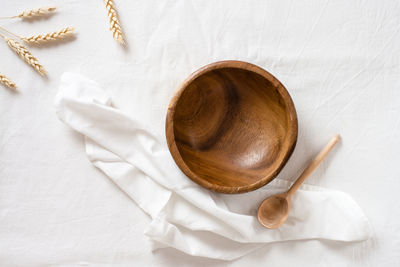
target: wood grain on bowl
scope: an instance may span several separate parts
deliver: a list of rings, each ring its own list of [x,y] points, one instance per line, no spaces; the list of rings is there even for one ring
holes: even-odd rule
[[[252,64],[239,61],[222,61],[205,66],[191,75],[178,89],[170,103],[166,121],[166,135],[169,148],[174,160],[183,172],[192,180],[205,188],[224,193],[239,193],[246,192],[259,188],[274,179],[286,162],[294,149],[297,138],[297,118],[295,108],[290,96],[282,84],[268,72]]]

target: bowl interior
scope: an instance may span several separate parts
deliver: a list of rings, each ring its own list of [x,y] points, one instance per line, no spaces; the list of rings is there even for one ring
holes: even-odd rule
[[[188,82],[181,90],[172,108],[173,135],[177,153],[173,155],[179,166],[192,180],[206,187],[220,192],[233,193],[249,191],[265,184],[274,178],[290,155],[295,145],[297,134],[297,121],[293,103],[283,86],[271,75],[266,77],[259,73],[246,69],[231,67],[221,67],[206,71]],[[282,96],[282,90],[287,94]]]

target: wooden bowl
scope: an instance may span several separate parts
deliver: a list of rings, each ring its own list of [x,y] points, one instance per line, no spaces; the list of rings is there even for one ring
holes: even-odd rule
[[[192,180],[205,188],[224,193],[241,193],[255,190],[273,180],[288,160],[296,145],[298,128],[296,111],[290,95],[282,84],[273,76],[264,69],[249,63],[238,61],[221,61],[206,66],[191,74],[180,86],[170,102],[166,120],[166,135],[169,149],[176,163],[185,174]]]

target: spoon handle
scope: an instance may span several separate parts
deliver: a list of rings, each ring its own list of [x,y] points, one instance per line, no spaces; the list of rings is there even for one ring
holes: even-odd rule
[[[340,135],[335,135],[328,143],[319,153],[312,161],[309,165],[302,173],[287,192],[287,196],[289,197],[294,194],[297,190],[310,175],[319,165],[340,139]]]

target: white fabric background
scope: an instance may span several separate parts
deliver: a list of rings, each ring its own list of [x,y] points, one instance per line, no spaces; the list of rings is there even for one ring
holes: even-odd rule
[[[58,13],[50,18],[34,22],[0,21],[1,25],[21,34],[48,32],[70,25],[77,27],[78,35],[75,41],[31,50],[49,71],[49,79],[43,79],[13,53],[4,42],[0,42],[0,71],[19,83],[19,94],[0,87],[0,266],[35,266],[49,264],[71,266],[86,265],[188,266],[249,266],[263,264],[278,266],[306,265],[311,266],[396,266],[400,264],[400,154],[400,90],[399,26],[400,4],[396,1],[266,1],[258,0],[236,1],[151,1],[115,1],[129,46],[125,51],[110,36],[103,1],[1,1],[0,16],[13,15],[21,10],[54,4],[59,7]],[[163,249],[151,254],[143,231],[150,220],[138,207],[88,161],[84,152],[83,138],[58,121],[53,104],[58,88],[60,75],[65,71],[79,72],[95,80],[113,96],[117,107],[153,126],[158,134],[163,134],[165,114],[169,99],[178,85],[187,75],[203,65],[222,59],[239,59],[259,65],[274,74],[288,89],[296,106],[299,119],[299,137],[295,152],[279,177],[288,180],[294,179],[307,160],[337,131],[344,139],[337,149],[307,182],[347,192],[358,202],[370,220],[375,232],[374,238],[366,243],[343,246],[339,244],[316,241],[286,242],[270,245],[234,262],[225,262],[187,256],[172,249]]]

